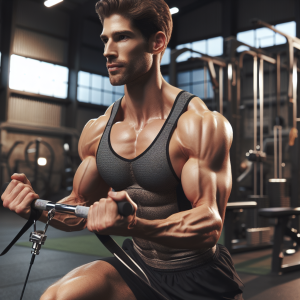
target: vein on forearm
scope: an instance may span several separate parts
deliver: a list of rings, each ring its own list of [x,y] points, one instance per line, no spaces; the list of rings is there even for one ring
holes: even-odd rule
[[[148,220],[137,218],[136,225],[132,231],[132,235],[138,237],[170,247],[177,248],[187,249],[187,248],[191,249],[208,248],[214,245],[219,237],[222,226],[222,222],[221,219],[215,211],[207,206],[203,205],[188,211],[180,212],[172,215],[166,219],[162,220]]]

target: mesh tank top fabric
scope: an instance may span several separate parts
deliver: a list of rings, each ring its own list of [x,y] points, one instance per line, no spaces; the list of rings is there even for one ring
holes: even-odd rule
[[[142,154],[131,160],[119,156],[113,149],[110,142],[110,132],[112,127],[122,99],[115,102],[110,117],[99,144],[96,160],[99,173],[106,183],[116,191],[125,190],[137,205],[137,217],[150,220],[157,219],[164,219],[184,209],[191,208],[190,203],[183,193],[180,181],[174,171],[169,158],[168,148],[170,139],[175,128],[179,117],[186,109],[189,101],[195,96],[187,92],[180,92],[176,98],[170,113],[159,133],[152,143]],[[212,258],[215,251],[215,247],[206,251],[182,249],[176,249],[165,246],[139,238],[134,237],[133,242],[134,248],[146,264],[154,268],[173,269],[191,266],[200,260],[208,260]]]

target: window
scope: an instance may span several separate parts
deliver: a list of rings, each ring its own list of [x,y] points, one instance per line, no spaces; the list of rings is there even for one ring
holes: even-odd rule
[[[87,72],[79,71],[78,78],[77,99],[82,102],[108,106],[118,99],[123,96],[124,92],[124,86],[113,86],[110,84],[109,77],[93,74]]]
[[[169,83],[169,75],[165,74],[166,75],[162,75],[165,81]]]
[[[166,49],[163,56],[161,61],[161,65],[166,65],[170,64],[170,60],[171,50],[170,48],[166,48]]]
[[[212,85],[209,74],[206,68],[200,68],[202,69],[197,69],[189,71],[179,72],[178,71],[177,77],[178,87],[184,90],[194,94],[199,97],[203,99],[213,98],[214,96]]]
[[[240,41],[253,47],[259,48],[268,47],[276,45],[285,44],[286,42],[286,38],[268,28],[258,28],[258,29],[241,32],[237,34],[237,39]],[[279,24],[275,26],[276,29],[285,33],[291,36],[296,36],[296,22],[295,21]],[[246,50],[247,47],[243,46],[238,47],[238,52]]]
[[[221,37],[216,37],[210,39],[198,41],[190,43],[178,45],[176,49],[188,48],[211,56],[218,56],[223,54],[223,38]],[[187,61],[190,57],[199,57],[199,54],[187,51],[177,57],[177,62]]]
[[[67,67],[65,67],[20,56],[16,55],[12,55],[11,58],[10,70],[9,87],[12,89],[34,93],[59,98],[67,98],[68,94],[68,77],[69,71]]]

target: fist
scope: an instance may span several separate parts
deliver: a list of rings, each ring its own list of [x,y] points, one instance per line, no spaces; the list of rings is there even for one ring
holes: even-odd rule
[[[109,234],[124,236],[130,235],[130,229],[134,227],[136,220],[136,213],[137,207],[136,205],[125,191],[119,192],[109,192],[107,198],[103,198],[96,202],[90,207],[87,220],[87,227],[90,231],[106,235],[111,235]],[[134,209],[134,214],[127,217],[122,216],[118,212],[117,201],[128,201],[133,205]]]
[[[12,180],[0,198],[3,202],[3,206],[10,209],[10,210],[15,212],[21,216],[27,219],[29,218],[31,208],[30,206],[33,200],[39,198],[39,195],[35,193],[32,187],[30,182],[24,174],[13,174],[11,177]]]

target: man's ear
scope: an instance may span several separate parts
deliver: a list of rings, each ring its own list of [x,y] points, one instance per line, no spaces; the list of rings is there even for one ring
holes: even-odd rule
[[[166,39],[166,35],[161,31],[160,31],[156,33],[151,37],[151,44],[150,42],[151,47],[150,52],[155,55],[160,53],[165,49]]]

